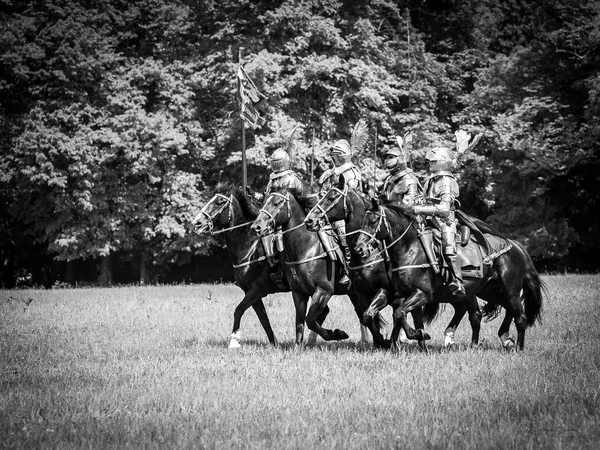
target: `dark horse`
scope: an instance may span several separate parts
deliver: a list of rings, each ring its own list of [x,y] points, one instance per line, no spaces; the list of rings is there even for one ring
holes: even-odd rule
[[[370,304],[362,318],[364,324],[370,325],[374,317],[386,306],[391,303],[395,292],[390,275],[387,270],[383,252],[373,253],[366,258],[362,258],[353,250],[367,207],[363,200],[363,196],[357,191],[347,186],[342,176],[337,186],[333,186],[311,209],[304,220],[307,228],[311,231],[317,231],[332,221],[345,220],[349,247],[351,247],[354,266],[349,267],[352,283],[352,287],[361,297],[361,304]],[[423,329],[423,319],[420,308],[411,312],[415,325],[419,329]],[[428,324],[436,315],[438,305],[434,304],[426,316],[425,320]],[[397,342],[386,343],[386,346],[397,345]]]
[[[348,291],[347,286],[337,283],[341,269],[340,259],[332,261],[327,255],[316,233],[309,232],[306,228],[304,222],[307,199],[299,197],[288,191],[272,192],[266,199],[251,229],[257,234],[263,236],[271,232],[278,227],[282,229],[285,252],[285,272],[290,284],[296,310],[296,342],[299,346],[303,341],[304,323],[325,340],[339,340],[349,338],[343,330],[330,330],[323,327],[323,312],[328,310],[327,304],[332,295],[349,295],[360,321],[364,309],[357,294]],[[378,320],[375,326],[370,327],[374,344],[380,347],[386,345],[377,327],[381,324]],[[308,299],[311,298],[311,305],[307,314]]]
[[[277,344],[262,298],[271,293],[290,291],[280,289],[270,281],[269,274],[271,270],[262,247],[254,233],[250,231],[250,226],[256,217],[255,211],[249,203],[247,198],[239,189],[233,188],[228,195],[220,193],[215,194],[192,221],[193,230],[198,233],[224,234],[230,259],[233,266],[236,283],[245,293],[244,298],[235,309],[233,329],[229,347],[234,348],[240,347],[240,324],[242,316],[250,306],[255,310],[261,324],[264,329],[271,344]]]
[[[363,323],[369,323],[373,316],[389,304],[395,289],[392,282],[393,274],[391,267],[385,257],[385,247],[377,252],[370,252],[366,258],[361,258],[354,250],[363,221],[371,202],[364,197],[361,193],[347,186],[342,178],[337,186],[333,186],[308,213],[305,222],[309,230],[316,230],[326,221],[345,220],[347,233],[350,238],[348,242],[353,250],[353,256],[358,256],[355,266],[350,268],[353,275],[352,282],[359,292],[373,300],[363,316]],[[466,302],[453,303],[455,313],[446,329],[445,336],[445,346],[450,347],[455,347],[454,339],[454,332],[467,311],[467,306]],[[421,308],[416,308],[411,311],[416,328],[423,329],[423,321],[428,324],[436,317],[439,307],[439,302],[426,303],[421,319]],[[470,316],[473,332],[472,341],[477,342],[479,334],[480,324],[479,316],[475,314]],[[419,339],[423,333],[417,333],[413,338]],[[392,306],[398,306],[397,302]]]
[[[472,236],[464,250],[480,256],[479,275],[469,276],[463,271],[466,297],[460,298],[452,295],[448,288],[445,270],[436,275],[431,268],[418,237],[413,218],[401,206],[395,205],[384,206],[373,200],[372,208],[367,213],[361,228],[366,232],[359,237],[357,245],[360,253],[368,254],[372,249],[371,244],[377,240],[385,240],[392,264],[393,280],[396,289],[405,299],[402,305],[394,312],[394,317],[408,333],[409,326],[406,320],[406,313],[434,301],[452,303],[466,302],[472,315],[478,297],[489,303],[484,308],[487,317],[495,316],[502,306],[507,312],[498,332],[501,341],[506,348],[512,347],[509,335],[510,325],[513,319],[517,330],[517,345],[520,350],[524,349],[526,327],[533,325],[541,316],[544,285],[538,274],[528,253],[518,242],[485,232],[486,246],[479,245]]]

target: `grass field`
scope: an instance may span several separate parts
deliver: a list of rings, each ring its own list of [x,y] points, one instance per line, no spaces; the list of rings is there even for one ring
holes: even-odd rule
[[[428,355],[420,352],[410,343],[396,355],[360,344],[358,322],[347,298],[334,296],[325,326],[347,330],[350,340],[334,343],[319,341],[315,347],[295,351],[292,297],[283,294],[270,297],[266,304],[280,347],[270,347],[252,309],[242,320],[242,349],[228,350],[233,312],[242,291],[232,285],[130,287],[103,289],[0,291],[0,448],[8,448],[289,449],[447,449],[593,449],[600,443],[600,275],[555,275],[543,277],[549,292],[544,304],[543,323],[527,331],[525,353],[508,353],[500,349],[496,334],[501,318],[482,325],[483,346],[469,349],[470,327],[466,318],[456,333],[462,348],[456,353],[442,350],[443,332],[451,313],[449,308],[429,329],[433,337]]]

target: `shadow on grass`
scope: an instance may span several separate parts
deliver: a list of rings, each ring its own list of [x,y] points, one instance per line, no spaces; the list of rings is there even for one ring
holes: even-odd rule
[[[375,348],[373,345],[351,340],[335,341],[328,342],[320,340],[314,344],[297,347],[294,340],[281,341],[276,346],[272,345],[266,340],[249,338],[241,341],[241,349],[252,348],[258,350],[272,349],[295,352],[299,351],[340,352],[350,352],[363,353],[382,352],[400,356],[404,354],[421,354],[425,356],[429,354],[438,354],[475,352],[486,351],[499,351],[506,352],[501,347],[485,341],[475,347],[465,343],[458,344],[455,349],[449,349],[438,343],[427,344],[427,352],[423,351],[416,341],[407,343],[400,343],[397,349],[389,349]],[[229,338],[200,340],[196,338],[173,341],[174,348],[191,349],[201,346],[217,349],[229,348]],[[238,349],[230,349],[235,352]]]

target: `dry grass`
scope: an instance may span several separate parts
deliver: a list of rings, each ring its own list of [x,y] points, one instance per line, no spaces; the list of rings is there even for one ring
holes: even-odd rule
[[[411,344],[396,355],[357,344],[360,330],[348,299],[334,296],[325,326],[344,329],[352,336],[349,341],[319,344],[299,352],[293,348],[293,309],[290,295],[276,295],[267,300],[267,307],[280,347],[270,347],[254,313],[249,311],[242,322],[243,348],[234,351],[227,349],[233,311],[241,297],[239,289],[231,285],[217,285],[37,291],[0,291],[0,448],[130,448],[261,449],[320,448],[353,449],[376,448],[456,449],[517,448],[569,449],[596,448],[600,440],[600,275],[560,275],[543,277],[549,287],[542,323],[527,332],[525,353],[502,352],[495,336],[501,319],[482,325],[483,347],[469,350],[470,329],[466,319],[459,329],[460,352],[448,353],[441,348],[444,328],[449,319],[449,309],[431,328],[430,354],[421,354]]]

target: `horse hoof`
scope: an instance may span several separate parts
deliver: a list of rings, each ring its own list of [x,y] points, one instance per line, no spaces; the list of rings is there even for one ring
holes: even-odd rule
[[[333,336],[334,340],[341,340],[348,339],[349,337],[349,335],[345,332],[342,330],[336,329],[335,331],[334,329]]]
[[[233,341],[232,339],[229,344],[229,349],[237,349],[242,347],[238,341]]]
[[[511,351],[515,349],[515,342],[513,338],[510,338],[504,342],[503,345],[504,349],[508,351]]]
[[[424,341],[432,339],[431,338],[431,337],[427,332],[422,329],[418,329],[420,330],[417,330],[419,334],[418,340],[420,341]]]
[[[454,343],[453,343],[446,345],[447,350],[451,352],[456,352],[460,349],[459,348],[458,344]]]

